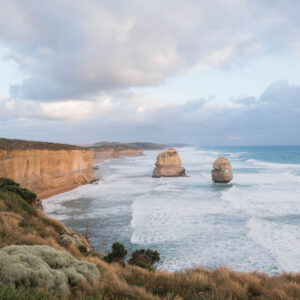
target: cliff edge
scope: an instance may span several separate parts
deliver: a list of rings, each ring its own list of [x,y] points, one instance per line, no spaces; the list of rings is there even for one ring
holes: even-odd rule
[[[139,147],[130,146],[125,144],[112,144],[106,143],[108,144],[97,145],[97,144],[88,148],[92,150],[93,150],[94,156],[94,163],[98,163],[106,159],[121,158],[129,157],[134,156],[138,156],[143,155],[143,149]]]
[[[96,179],[94,174],[93,165],[93,151],[81,147],[70,145],[52,143],[5,139],[0,138],[0,177],[6,177],[12,179],[17,182],[22,186],[32,190],[37,193],[39,198],[45,198],[58,193],[72,189],[80,185],[90,183]]]

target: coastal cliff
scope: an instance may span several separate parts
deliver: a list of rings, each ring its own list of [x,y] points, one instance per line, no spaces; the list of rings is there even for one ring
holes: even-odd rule
[[[69,145],[38,142],[23,141],[19,140],[0,139],[0,177],[5,177],[10,178],[17,182],[22,186],[30,189],[37,193],[40,198],[45,198],[54,194],[69,190],[83,184],[91,182],[95,179],[93,168],[93,151],[83,148]]]
[[[106,159],[119,158],[121,158],[133,156],[138,156],[143,154],[143,149],[136,147],[132,147],[124,145],[104,145],[100,146],[94,146],[89,148],[92,149],[94,153],[94,163],[98,163]]]

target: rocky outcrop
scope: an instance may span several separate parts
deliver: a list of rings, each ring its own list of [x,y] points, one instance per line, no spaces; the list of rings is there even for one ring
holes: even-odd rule
[[[89,183],[95,180],[93,165],[93,151],[79,147],[59,144],[44,143],[20,141],[19,144],[13,143],[10,148],[9,140],[5,140],[7,144],[2,144],[0,139],[0,177],[6,177],[12,179],[17,182],[23,187],[33,190],[41,199],[51,195],[71,189],[83,184]]]
[[[185,170],[186,169],[181,166],[182,163],[180,158],[176,150],[174,149],[169,149],[165,151],[158,154],[156,164],[155,162],[156,167],[154,169],[152,177],[157,177],[155,178],[164,177],[178,177],[182,176],[182,177],[186,176]]]
[[[103,147],[99,146],[101,147],[91,147],[94,152],[94,162],[97,163],[107,159],[121,158],[134,156],[138,156],[143,154],[143,150],[141,148],[121,147]]]
[[[101,276],[97,267],[93,264],[86,261],[82,261],[78,260],[68,253],[48,246],[41,245],[27,246],[23,245],[21,246],[13,245],[0,249],[0,283],[12,286],[17,287],[21,284],[26,288],[44,289],[50,292],[59,292],[69,296],[71,287],[80,287],[84,284],[88,285],[92,285],[95,280],[99,280]]]
[[[220,157],[214,162],[213,166],[212,175],[212,179],[214,182],[221,183],[226,183],[230,182],[233,178],[232,166],[231,165],[228,159],[224,157]]]

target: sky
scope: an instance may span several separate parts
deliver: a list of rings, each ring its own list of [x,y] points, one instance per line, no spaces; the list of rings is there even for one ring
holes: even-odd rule
[[[80,144],[87,144],[102,141],[150,141],[164,143],[180,142],[202,146],[229,145],[300,145],[300,0],[146,0],[142,1],[134,0],[58,0],[46,1],[24,0],[1,0],[0,21],[0,137]]]

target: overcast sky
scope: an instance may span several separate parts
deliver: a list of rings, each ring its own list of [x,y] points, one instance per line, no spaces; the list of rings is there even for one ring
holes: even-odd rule
[[[300,145],[300,0],[295,0],[127,0],[50,0],[1,0],[0,19],[0,137],[85,144],[100,141],[126,141],[183,142],[201,145]]]

